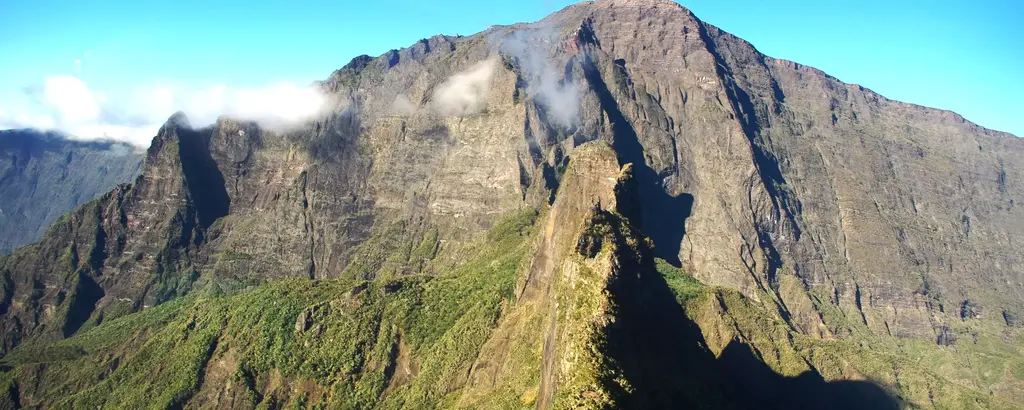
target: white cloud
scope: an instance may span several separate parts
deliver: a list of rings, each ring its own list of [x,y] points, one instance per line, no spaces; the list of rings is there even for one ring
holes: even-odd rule
[[[552,120],[567,127],[577,123],[580,106],[580,90],[571,78],[565,78],[565,70],[560,70],[555,63],[553,54],[549,45],[559,34],[551,25],[543,25],[537,29],[517,30],[503,39],[501,45],[501,51],[504,55],[515,58],[519,64],[519,68],[527,83],[527,94],[544,107]]]
[[[0,115],[0,129],[23,128],[54,129],[56,124],[53,118],[48,115],[23,113],[13,114],[9,114],[5,112],[4,115]]]
[[[217,97],[226,99],[227,103],[224,107],[224,112],[229,115],[245,118],[261,119],[278,122],[289,123],[300,121],[319,111],[325,102],[321,94],[309,87],[300,87],[290,83],[278,83],[264,89],[243,90],[227,90],[225,86],[217,89]]]
[[[435,90],[432,101],[433,107],[439,114],[447,116],[462,116],[474,114],[486,108],[487,98],[491,80],[496,64],[495,59],[488,59],[475,64],[467,70],[455,74]]]
[[[61,123],[75,124],[76,123],[87,122],[96,118],[100,115],[100,108],[96,97],[85,82],[75,77],[69,76],[61,76],[48,78],[43,86],[42,99],[44,104],[53,108],[58,116],[57,121]]]
[[[172,85],[154,85],[136,88],[125,93],[110,93],[94,90],[85,82],[74,76],[48,77],[41,86],[28,87],[23,101],[0,101],[7,109],[0,113],[0,128],[34,128],[59,130],[77,139],[97,139],[104,138],[124,141],[140,146],[147,146],[163,122],[174,112],[184,111],[193,126],[203,126],[213,123],[221,115],[244,120],[252,120],[271,127],[285,126],[298,123],[321,113],[326,104],[326,97],[314,89],[285,82],[254,88],[235,88],[222,84],[203,87],[187,87]]]
[[[408,97],[403,94],[398,94],[391,105],[390,112],[392,115],[407,116],[415,114],[417,110],[416,106]]]

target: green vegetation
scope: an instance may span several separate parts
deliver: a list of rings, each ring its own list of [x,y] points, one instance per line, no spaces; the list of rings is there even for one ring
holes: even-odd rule
[[[679,301],[684,304],[688,301],[702,294],[705,290],[704,285],[699,281],[679,268],[673,266],[666,261],[660,258],[655,259],[656,268],[662,276]]]
[[[23,405],[27,399],[48,407],[163,408],[185,405],[212,406],[218,395],[263,407],[387,408],[453,406],[472,364],[512,297],[516,277],[529,252],[535,211],[514,216],[496,226],[484,240],[460,249],[467,258],[458,266],[433,266],[438,275],[403,275],[369,282],[353,277],[320,281],[293,279],[277,281],[226,296],[215,286],[143,311],[104,322],[63,341],[28,341],[4,358],[0,385],[17,384]],[[420,255],[436,251],[436,234],[427,233],[416,250]]]
[[[249,260],[253,259],[252,255],[243,252],[239,252],[229,249],[221,252],[221,260],[228,261]],[[215,224],[219,222],[219,219]]]
[[[342,273],[342,278],[356,278],[366,280],[389,278],[395,275],[429,272],[431,260],[437,255],[440,246],[437,229],[433,227],[426,227],[399,221],[375,231],[373,235],[358,247],[354,252],[351,260]]]
[[[791,378],[814,368],[825,380],[862,379],[872,380],[888,390],[910,408],[971,409],[1010,409],[1015,407],[1013,403],[991,393],[999,391],[1003,397],[1019,397],[1023,379],[1014,372],[1024,368],[1020,351],[1007,341],[1008,331],[990,329],[974,332],[979,335],[1004,333],[1003,337],[978,336],[977,340],[963,340],[954,347],[940,346],[931,341],[916,339],[902,339],[870,333],[854,325],[855,332],[847,338],[824,340],[807,336],[795,331],[782,319],[772,314],[760,303],[749,299],[734,290],[691,283],[681,285],[675,277],[677,273],[666,264],[659,263],[658,267],[692,320],[699,324],[712,351],[719,352],[731,341],[737,340],[752,347],[773,371]],[[836,320],[844,318],[837,308],[822,310],[827,319]]]
[[[132,307],[118,301],[104,307],[104,319],[95,318],[65,340],[31,339],[4,357],[0,367],[0,408],[12,407],[15,394],[23,405],[63,408],[213,407],[230,401],[236,406],[262,408],[529,408],[537,403],[547,355],[544,347],[552,313],[558,316],[555,378],[559,381],[551,406],[599,408],[618,405],[637,388],[624,374],[608,338],[609,320],[627,320],[613,295],[620,269],[628,267],[630,258],[643,258],[641,240],[617,214],[608,211],[588,223],[574,251],[557,263],[561,272],[550,299],[516,302],[514,294],[532,255],[537,212],[527,211],[505,219],[477,241],[440,247],[436,228],[395,224],[375,233],[370,246],[358,249],[353,259],[376,279],[350,274],[331,280],[284,279],[257,286],[211,282],[203,289],[137,313],[128,313]],[[857,330],[848,339],[822,340],[800,334],[761,303],[732,290],[707,285],[658,258],[654,265],[689,318],[701,326],[708,349],[717,354],[735,340],[746,344],[772,371],[791,378],[813,369],[826,380],[871,379],[890,390],[910,407],[961,408],[1013,408],[1012,403],[999,398],[1019,394],[1024,371],[1017,330],[979,329],[983,322],[966,321],[954,330],[961,338],[955,349],[918,340],[888,338]],[[66,266],[75,266],[76,249],[65,250]],[[842,319],[844,312],[822,310],[834,320]],[[238,257],[229,250],[220,257]],[[406,270],[387,268],[410,265]]]
[[[425,265],[436,256],[440,246],[438,235],[438,229],[432,228],[425,233],[419,245],[413,250],[409,256],[409,263],[415,271],[422,271]]]

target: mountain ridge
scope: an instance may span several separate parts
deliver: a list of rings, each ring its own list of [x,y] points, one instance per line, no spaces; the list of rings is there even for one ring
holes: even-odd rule
[[[642,403],[739,406],[717,396],[748,382],[715,377],[715,357],[740,357],[725,369],[749,368],[747,353],[769,370],[760,380],[790,387],[779,375],[827,382],[872,379],[900,403],[926,407],[1011,407],[1020,397],[1022,282],[1014,244],[1020,242],[1024,142],[968,123],[956,114],[897,103],[801,66],[762,55],[748,43],[708,25],[674,2],[600,2],[573,5],[537,23],[495,27],[469,37],[436,36],[376,58],[357,58],[321,83],[334,109],[302,128],[280,132],[225,118],[208,127],[193,129],[175,113],[152,141],[139,178],[59,220],[43,240],[2,259],[4,352],[13,356],[6,378],[19,393],[48,372],[32,376],[33,348],[72,346],[118,361],[148,360],[130,346],[111,351],[84,343],[122,324],[151,317],[150,308],[183,298],[198,298],[217,306],[232,295],[272,293],[290,301],[288,286],[305,286],[372,287],[383,299],[342,298],[331,302],[298,299],[282,317],[290,329],[265,329],[284,343],[308,339],[307,329],[333,333],[353,305],[390,306],[388,315],[349,323],[368,328],[375,339],[357,343],[395,352],[349,366],[342,381],[313,370],[332,365],[300,354],[313,369],[261,358],[277,350],[231,350],[233,336],[198,303],[169,320],[202,333],[195,373],[219,371],[207,364],[240,357],[233,385],[253,393],[253,402],[198,380],[175,391],[171,405],[245,407],[301,400],[274,385],[308,383],[307,399],[323,404],[357,398],[362,405],[469,406],[501,402],[512,407],[615,406]],[[478,310],[455,310],[435,328],[452,352],[403,345],[406,335],[422,331],[389,311],[441,278],[487,282],[492,276],[458,269],[472,249],[489,249],[494,236],[523,242],[532,263],[504,263],[497,299],[470,292]],[[689,355],[702,358],[710,383],[691,391],[660,378]],[[694,328],[672,340],[701,347],[692,352],[661,345],[660,356],[641,356],[635,347],[662,325]],[[503,218],[532,210],[540,214],[510,235]],[[643,294],[658,296],[660,322],[647,323],[644,302]],[[473,326],[475,339],[456,349],[460,326]],[[787,399],[763,390],[749,400],[780,404]],[[425,373],[446,381],[424,391]],[[174,349],[193,349],[170,339],[154,339]],[[99,400],[83,391],[67,400]],[[131,336],[146,344],[147,332]]]

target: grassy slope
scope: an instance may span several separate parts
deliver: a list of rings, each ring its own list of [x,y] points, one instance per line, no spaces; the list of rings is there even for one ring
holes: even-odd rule
[[[438,276],[412,275],[367,282],[354,278],[322,281],[282,280],[226,296],[214,288],[97,326],[66,340],[28,342],[4,358],[6,369],[0,379],[8,406],[16,393],[22,405],[41,404],[48,407],[165,408],[180,405],[206,406],[229,403],[242,407],[303,405],[348,408],[429,407],[453,403],[471,364],[510,299],[518,271],[528,253],[530,233],[536,214],[528,211],[500,223],[480,242],[457,250],[468,258],[457,266],[433,266]],[[408,377],[390,377],[414,369]]]
[[[872,335],[866,332],[856,332],[848,338],[837,340],[821,340],[794,332],[784,322],[768,313],[757,303],[732,290],[704,286],[688,275],[660,260],[657,266],[693,321],[699,324],[711,349],[719,353],[733,339],[742,341],[756,351],[758,357],[779,374],[793,378],[813,366],[826,380],[859,379],[873,381],[887,388],[909,408],[970,409],[1020,408],[1013,400],[1021,400],[1019,389],[1024,381],[1024,361],[1022,357],[1020,334],[994,329],[979,334],[1002,335],[994,337],[979,336],[977,341],[962,340],[954,347],[940,346],[932,342],[915,339],[901,339]],[[992,393],[1002,388],[999,397]]]
[[[437,275],[379,275],[376,281],[363,281],[358,274],[335,280],[284,280],[228,293],[213,285],[190,296],[92,327],[62,341],[30,340],[4,358],[0,382],[0,408],[10,408],[13,402],[50,407],[154,408],[231,406],[236,407],[416,408],[445,407],[525,408],[536,402],[543,355],[544,314],[530,311],[528,305],[509,310],[518,281],[532,251],[536,213],[526,212],[507,219],[478,241],[443,251],[425,268]],[[683,272],[659,260],[656,267],[690,318],[700,325],[708,346],[717,355],[734,339],[744,342],[775,372],[791,378],[813,368],[827,380],[868,379],[887,387],[911,408],[1013,408],[1015,404],[988,393],[992,389],[1011,399],[1024,376],[1018,333],[959,341],[955,347],[941,347],[928,342],[891,339],[855,332],[849,339],[824,341],[800,335],[757,303],[731,290],[704,286]],[[617,365],[600,361],[602,341],[595,317],[614,306],[589,306],[602,298],[605,277],[594,273],[606,268],[577,257],[574,291],[559,290],[559,315],[566,321],[567,363],[575,369],[562,383],[555,405],[609,403],[614,389],[630,389],[628,381],[618,380]],[[436,249],[429,230],[416,246],[398,246],[398,255],[373,255],[373,260],[423,260]],[[481,359],[500,354],[504,370],[488,374]],[[498,328],[499,320],[515,323],[507,329]],[[376,271],[389,264],[369,263]]]

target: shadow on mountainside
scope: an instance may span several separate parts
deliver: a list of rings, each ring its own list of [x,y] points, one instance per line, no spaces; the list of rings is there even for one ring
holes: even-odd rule
[[[586,79],[607,116],[612,132],[611,145],[618,155],[620,165],[632,163],[635,186],[633,202],[619,197],[620,209],[630,224],[611,223],[612,233],[621,251],[617,255],[620,270],[608,287],[617,310],[616,320],[608,326],[604,352],[623,373],[606,375],[602,383],[615,398],[617,404],[625,408],[784,409],[899,409],[899,401],[878,385],[864,381],[827,381],[814,369],[795,377],[787,377],[777,373],[761,360],[750,346],[738,341],[731,342],[718,357],[709,349],[698,325],[690,319],[663,276],[655,267],[653,255],[657,255],[676,267],[680,266],[679,249],[686,232],[685,223],[692,211],[694,196],[684,193],[674,197],[666,192],[662,179],[648,163],[636,131],[621,110],[611,87],[622,90],[623,85],[606,83],[596,61],[589,59],[583,66]],[[644,241],[628,241],[626,237],[646,236],[653,241],[654,249],[649,249]],[[612,65],[612,78],[629,77],[619,65]],[[629,382],[630,390],[623,389],[614,378],[620,376]],[[776,181],[764,181],[772,189]]]
[[[738,341],[731,342],[717,358],[708,348],[698,325],[690,319],[663,277],[656,269],[649,250],[641,243],[638,252],[619,252],[620,274],[610,286],[611,296],[618,308],[618,319],[608,328],[606,354],[620,366],[624,377],[633,388],[630,392],[618,391],[618,402],[628,408],[789,409],[899,409],[899,402],[880,386],[867,381],[825,381],[814,369],[795,377],[786,377],[775,372],[756,356],[751,347]],[[627,224],[612,227],[624,250],[626,243],[623,229],[630,229]],[[616,391],[612,380],[605,380],[606,384]]]
[[[226,190],[224,178],[209,150],[209,131],[199,131],[183,128],[177,130],[179,136],[181,168],[185,176],[190,197],[194,202],[199,222],[204,229],[210,227],[214,221],[228,214],[230,203],[230,199]]]
[[[717,363],[725,372],[739,390],[749,398],[746,404],[760,408],[793,409],[867,409],[894,410],[899,408],[897,400],[889,395],[883,388],[871,382],[844,380],[827,382],[815,370],[807,371],[796,377],[786,377],[776,373],[756,357],[751,347],[740,342],[733,340],[719,356]]]
[[[613,95],[595,65],[595,61],[590,60],[583,64],[585,76],[592,89],[598,97],[602,108],[608,116],[613,135],[612,146],[617,153],[620,165],[632,163],[638,187],[639,201],[643,221],[656,221],[656,223],[637,224],[645,235],[654,241],[656,254],[676,267],[682,266],[679,257],[680,246],[685,235],[685,221],[690,216],[694,200],[692,195],[685,193],[675,196],[668,194],[662,184],[662,178],[647,164],[643,148],[633,127],[622,113]],[[613,69],[622,70],[617,64]]]

